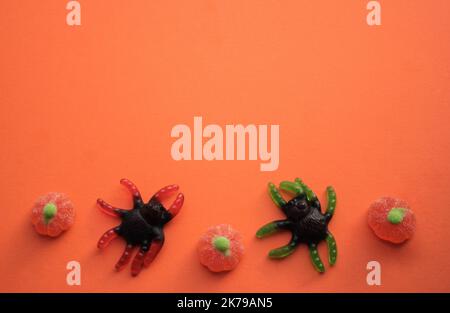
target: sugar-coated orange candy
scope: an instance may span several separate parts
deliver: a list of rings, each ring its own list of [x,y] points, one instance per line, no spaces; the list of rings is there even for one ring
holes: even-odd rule
[[[229,225],[225,224],[210,227],[204,235],[202,235],[198,244],[198,251],[200,262],[210,270],[214,272],[230,271],[234,269],[239,263],[243,255],[244,251],[241,235]]]
[[[368,223],[369,225],[377,236],[382,239],[397,244],[405,241],[412,237],[416,227],[416,221],[415,216],[406,201],[390,197],[381,197],[369,206],[368,219]]]
[[[51,192],[38,198],[32,209],[32,223],[35,229],[39,234],[52,237],[57,237],[64,231],[68,229],[73,225],[75,213],[73,205],[69,198],[64,194],[56,192]]]

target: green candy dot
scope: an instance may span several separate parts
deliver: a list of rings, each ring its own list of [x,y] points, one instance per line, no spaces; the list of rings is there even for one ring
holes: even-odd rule
[[[230,247],[230,243],[229,239],[223,236],[218,236],[214,238],[213,242],[214,248],[225,254],[227,253]]]
[[[402,222],[405,214],[405,209],[401,208],[392,208],[389,212],[387,216],[388,221],[393,224],[398,224]]]
[[[53,203],[48,203],[44,206],[43,211],[43,213],[44,219],[46,223],[49,223],[52,218],[56,215],[57,211],[57,206]]]

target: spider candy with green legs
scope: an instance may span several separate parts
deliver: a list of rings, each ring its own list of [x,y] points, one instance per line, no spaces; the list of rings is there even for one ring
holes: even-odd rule
[[[336,194],[332,186],[327,187],[327,207],[325,213],[321,213],[321,204],[314,192],[297,177],[294,182],[286,181],[281,182],[279,188],[295,196],[291,200],[287,201],[283,198],[276,186],[272,183],[268,184],[269,193],[274,203],[283,211],[287,218],[283,220],[277,220],[265,225],[258,230],[256,236],[262,238],[283,230],[289,231],[293,234],[290,241],[287,245],[274,249],[269,252],[269,257],[276,259],[284,258],[292,254],[300,243],[304,243],[308,245],[311,259],[316,270],[321,273],[325,272],[325,267],[319,256],[317,248],[319,242],[325,240],[327,244],[329,257],[329,264],[333,267],[337,258],[337,248],[335,239],[328,229],[328,225],[333,216],[336,205]]]

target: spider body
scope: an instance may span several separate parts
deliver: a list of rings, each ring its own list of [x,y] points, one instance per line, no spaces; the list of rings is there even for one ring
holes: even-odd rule
[[[284,258],[291,254],[297,247],[301,243],[308,245],[312,262],[318,272],[324,272],[325,268],[318,254],[317,245],[322,241],[326,240],[329,251],[329,261],[330,265],[334,265],[337,257],[337,249],[335,239],[328,229],[328,225],[334,213],[336,202],[336,196],[333,187],[327,187],[328,204],[326,212],[322,214],[320,202],[315,194],[299,178],[293,182],[284,181],[280,185],[280,189],[295,195],[291,200],[285,201],[274,184],[269,183],[269,194],[276,205],[280,207],[287,219],[274,221],[265,225],[258,230],[257,237],[262,238],[266,236],[282,230],[290,231],[292,235],[290,242],[284,246],[270,251],[269,257],[274,258]]]
[[[157,201],[151,201],[147,204],[144,204],[132,210],[123,212],[120,217],[122,222],[117,228],[117,233],[128,243],[134,245],[140,245],[145,244],[145,241],[151,242],[152,241],[158,239],[162,240],[164,238],[163,227],[172,217],[170,213]]]
[[[281,208],[291,223],[288,223],[287,229],[291,231],[298,239],[298,243],[308,243],[312,242],[317,244],[318,243],[326,238],[328,231],[328,221],[325,216],[321,214],[320,207],[320,202],[317,200],[310,202],[307,200],[305,195],[299,195],[289,201],[284,205]]]
[[[126,249],[116,265],[116,270],[121,270],[127,265],[131,258],[131,254],[136,246],[141,247],[133,260],[131,271],[133,276],[138,275],[143,267],[149,265],[156,256],[162,247],[164,242],[164,236],[163,227],[167,223],[178,213],[182,206],[184,201],[184,196],[180,193],[169,209],[166,209],[160,201],[178,189],[177,185],[166,186],[159,191],[150,199],[148,203],[144,203],[138,190],[132,182],[126,179],[122,179],[121,184],[125,185],[133,195],[133,208],[130,210],[125,210],[113,207],[102,200],[98,198],[97,202],[104,213],[121,219],[121,224],[105,232],[98,242],[98,247],[101,249],[105,248],[114,238],[121,237],[126,241]]]

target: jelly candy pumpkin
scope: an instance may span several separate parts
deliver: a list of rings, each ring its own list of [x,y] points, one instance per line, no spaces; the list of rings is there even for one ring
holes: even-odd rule
[[[229,225],[225,224],[221,224],[209,228],[201,237],[198,244],[198,251],[200,262],[211,271],[214,272],[230,271],[237,267],[244,253],[244,248],[240,234]]]
[[[382,197],[373,202],[369,208],[368,217],[368,223],[370,227],[374,232],[376,236],[383,240],[398,244],[403,242],[412,237],[416,227],[416,220],[413,212],[406,201],[391,197]]]
[[[74,224],[75,211],[72,203],[66,195],[56,192],[51,192],[38,198],[32,209],[32,223],[35,229],[39,234],[52,237],[57,237],[63,232],[69,229]]]

